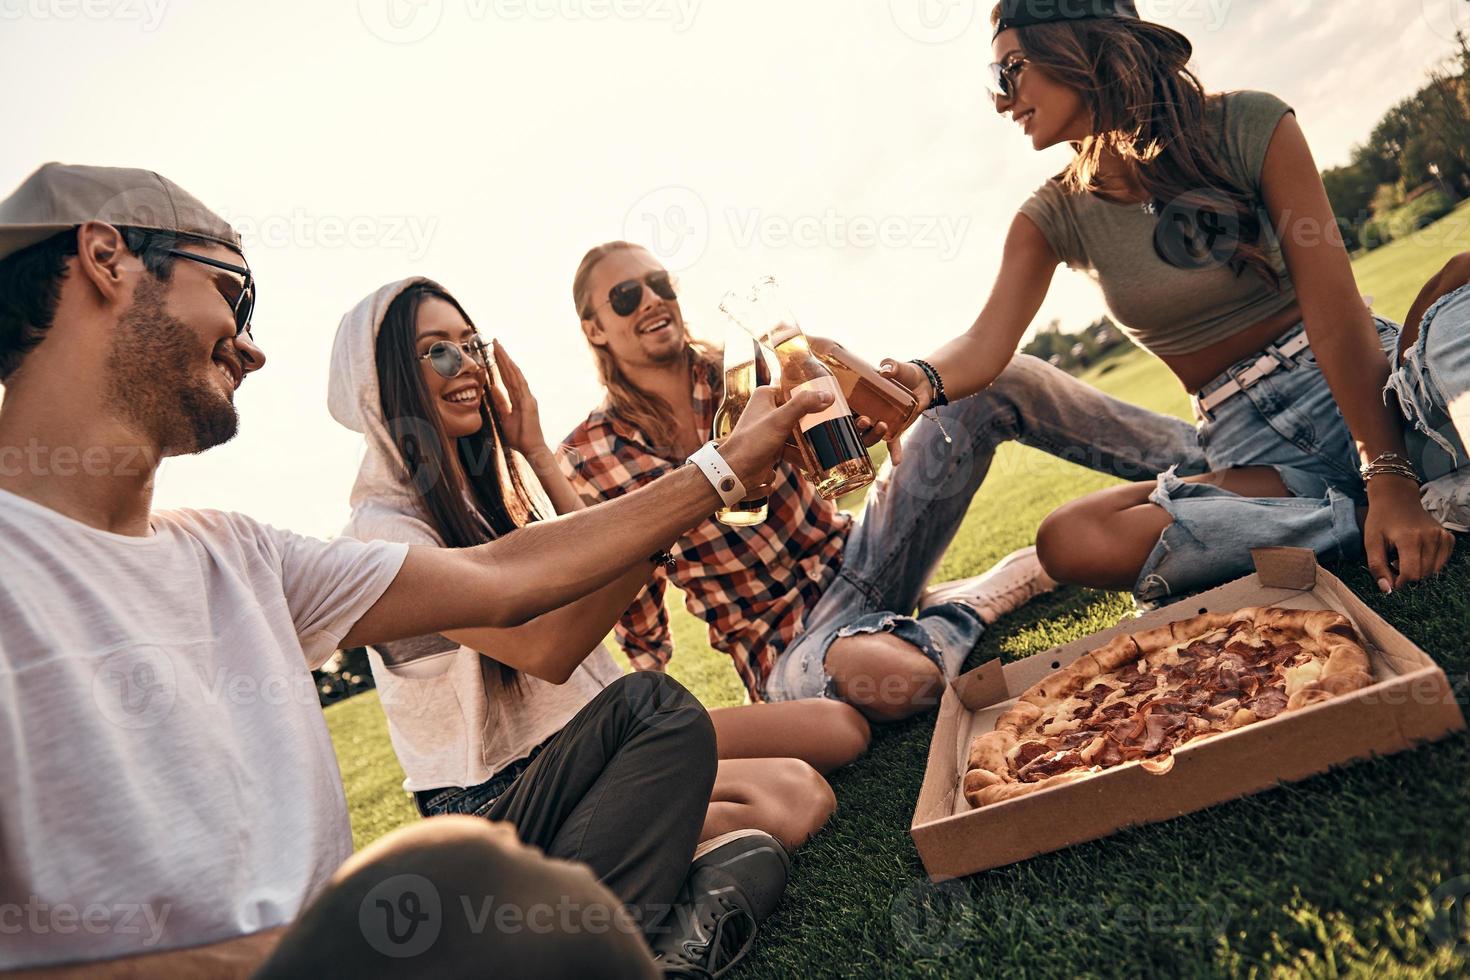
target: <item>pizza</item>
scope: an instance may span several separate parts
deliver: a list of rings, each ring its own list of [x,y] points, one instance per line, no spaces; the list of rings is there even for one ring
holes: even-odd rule
[[[972,739],[963,790],[971,806],[979,807],[1082,778],[1125,762],[1162,759],[1177,747],[1363,688],[1372,683],[1371,662],[1349,619],[1335,612],[1253,606],[1231,613],[1209,613],[1112,640],[1031,686],[997,721],[994,730]]]

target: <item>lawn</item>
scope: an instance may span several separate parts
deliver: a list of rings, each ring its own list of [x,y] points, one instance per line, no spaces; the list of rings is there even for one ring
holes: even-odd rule
[[[928,883],[908,834],[933,722],[931,714],[876,731],[869,755],[832,778],[840,808],[827,829],[795,855],[792,882],[783,905],[767,925],[740,977],[892,976],[1259,975],[1465,975],[1470,969],[1465,903],[1452,916],[1447,901],[1470,893],[1470,740],[1463,735],[1395,757],[1357,765],[1206,811],[940,886]],[[1053,506],[1112,481],[1024,447],[1004,447],[939,573],[946,578],[974,574],[1031,539],[1039,521]],[[413,818],[374,693],[326,709],[342,768],[358,847]],[[1441,662],[1464,704],[1470,687],[1470,654],[1463,639],[1470,620],[1470,559],[1463,544],[1444,578],[1380,598],[1362,567],[1337,569],[1360,596]],[[1126,596],[1068,588],[1031,604],[989,632],[971,659],[1025,656],[1110,625],[1130,609]],[[1383,315],[1401,319],[1423,281],[1452,254],[1470,248],[1470,209],[1464,206],[1436,225],[1365,256],[1356,265],[1360,286]],[[678,650],[671,671],[712,706],[740,703],[741,692],[726,658],[708,649],[702,628],[670,594]],[[1105,363],[1087,378],[1105,390],[1157,410],[1184,413],[1187,401],[1160,362],[1135,351]]]

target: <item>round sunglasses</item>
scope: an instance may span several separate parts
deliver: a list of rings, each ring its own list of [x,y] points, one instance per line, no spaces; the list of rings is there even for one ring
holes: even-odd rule
[[[454,343],[446,341],[435,341],[419,359],[427,361],[433,370],[444,378],[453,378],[460,374],[463,368],[466,354],[481,367],[488,368],[488,346],[478,336],[462,343]]]
[[[610,305],[614,313],[622,317],[628,317],[639,308],[643,297],[643,289],[645,284],[660,298],[666,300],[677,300],[676,283],[667,271],[660,270],[648,274],[643,280],[633,279],[621,281],[610,288],[607,300],[591,310],[586,318],[589,319],[604,306]]]

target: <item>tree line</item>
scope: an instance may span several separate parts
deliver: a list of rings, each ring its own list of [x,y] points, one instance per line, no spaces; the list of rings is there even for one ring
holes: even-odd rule
[[[1429,71],[1427,84],[1387,112],[1364,143],[1354,148],[1350,164],[1325,170],[1322,175],[1335,215],[1349,249],[1373,249],[1439,219],[1470,193],[1470,46],[1464,33],[1457,33],[1457,53]]]

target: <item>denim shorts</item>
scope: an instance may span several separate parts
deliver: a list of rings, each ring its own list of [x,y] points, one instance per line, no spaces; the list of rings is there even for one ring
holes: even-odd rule
[[[1209,470],[1262,466],[1274,469],[1292,496],[1283,498],[1248,498],[1218,487],[1183,482],[1173,471],[1161,475],[1150,498],[1173,518],[1146,563],[1135,586],[1135,598],[1145,606],[1160,605],[1247,573],[1253,568],[1250,549],[1275,545],[1310,548],[1323,560],[1357,560],[1363,553],[1357,510],[1366,504],[1356,444],[1311,349],[1206,414],[1198,401],[1253,366],[1259,354],[1243,359],[1202,388],[1195,400],[1200,442]],[[1432,315],[1426,315],[1423,332],[1406,365],[1395,365],[1399,326],[1381,317],[1374,317],[1381,347],[1390,364],[1390,379],[1381,397],[1403,416],[1407,440],[1425,476],[1452,471],[1463,459],[1463,448],[1446,422],[1446,395],[1470,382],[1470,293],[1463,289],[1435,305],[1441,321],[1431,330]],[[1300,323],[1275,342],[1280,346],[1305,330]]]

